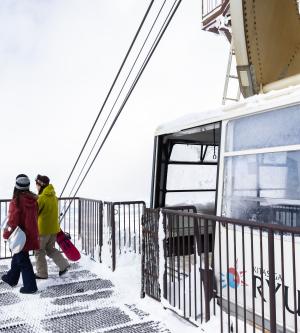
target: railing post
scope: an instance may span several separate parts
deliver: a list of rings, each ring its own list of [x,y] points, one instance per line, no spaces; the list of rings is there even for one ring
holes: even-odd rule
[[[78,237],[81,237],[81,222],[82,224],[81,215],[82,209],[81,204],[81,200],[79,197],[78,202]]]
[[[211,284],[210,280],[209,263],[209,243],[208,224],[208,220],[204,218],[204,287],[205,307],[205,318],[206,322],[210,320],[210,288]]]
[[[141,263],[141,291],[140,295],[142,299],[143,298],[145,297],[145,236],[146,238],[145,233],[144,227],[145,229],[145,222],[146,216],[145,209],[141,219],[142,233],[142,244]],[[149,214],[150,216],[150,213]]]
[[[102,255],[103,237],[103,203],[101,200],[99,204],[99,213],[98,217],[99,229],[98,227],[99,235],[99,256],[100,264],[102,261]]]
[[[270,229],[268,231],[268,246],[269,268],[269,285],[270,313],[270,332],[272,333],[276,333],[276,309],[275,288],[275,269],[274,248],[274,231]]]
[[[116,250],[115,233],[115,220],[114,207],[114,203],[113,203],[109,206],[111,207],[110,212],[110,221],[111,225],[112,241],[112,271],[115,271],[116,263]]]
[[[161,213],[163,214],[163,228],[164,232],[163,247],[164,263],[163,282],[163,296],[166,300],[167,298],[167,277],[168,271],[167,262],[168,258],[167,257],[167,220],[166,215],[165,213]],[[170,245],[170,234],[168,234],[169,242]],[[170,256],[170,253],[169,254]]]

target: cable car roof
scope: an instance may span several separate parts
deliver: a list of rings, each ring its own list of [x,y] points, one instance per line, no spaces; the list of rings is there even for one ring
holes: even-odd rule
[[[277,108],[284,106],[287,106],[300,103],[300,85],[275,91],[264,94],[255,95],[236,103],[226,106],[220,106],[219,108],[211,110],[194,113],[184,116],[167,123],[160,125],[156,130],[155,135],[160,135],[174,133],[186,129],[220,121],[234,118]]]

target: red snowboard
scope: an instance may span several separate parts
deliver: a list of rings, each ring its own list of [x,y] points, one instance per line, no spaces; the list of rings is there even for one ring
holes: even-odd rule
[[[80,258],[81,257],[80,253],[73,243],[71,242],[71,238],[69,234],[64,232],[61,230],[57,233],[56,240],[57,242],[63,252],[70,261],[78,261]]]

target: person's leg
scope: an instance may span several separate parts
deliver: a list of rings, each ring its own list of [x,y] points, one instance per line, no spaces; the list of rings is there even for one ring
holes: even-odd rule
[[[36,275],[41,278],[48,278],[48,270],[46,258],[46,247],[50,237],[49,235],[45,236],[40,236],[40,249],[34,251],[36,262]]]
[[[46,251],[47,256],[49,256],[59,268],[60,273],[61,272],[66,270],[69,266],[69,264],[66,258],[60,253],[58,249],[55,248],[56,236],[57,235],[51,235],[45,249]]]
[[[20,254],[20,253],[13,255],[11,263],[11,268],[6,274],[1,277],[4,282],[8,283],[12,287],[17,285],[19,280],[20,274],[20,268],[19,264],[20,258],[19,260]]]
[[[29,253],[27,252],[23,252],[22,250],[20,258],[20,267],[22,275],[24,287],[20,289],[21,292],[26,293],[33,293],[37,291],[37,286],[35,276],[33,269],[32,264],[29,257]]]

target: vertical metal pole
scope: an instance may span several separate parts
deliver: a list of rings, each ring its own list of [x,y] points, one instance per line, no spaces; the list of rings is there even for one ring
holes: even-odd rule
[[[188,288],[189,292],[189,298],[188,296],[189,302],[189,317],[191,317],[192,304],[191,287],[191,255],[192,257],[191,250],[191,231],[190,220],[190,216],[188,219],[188,268],[189,284]],[[194,239],[195,235],[195,233],[193,236]],[[194,250],[196,251],[196,247]]]
[[[261,287],[261,291],[262,295],[261,299],[262,315],[262,330],[264,333],[265,329],[265,311],[264,306],[265,298],[264,285],[263,280],[264,282],[263,275],[264,268],[263,251],[263,240],[262,229],[260,226],[259,230],[260,240],[260,265],[261,271],[260,269]]]
[[[78,202],[78,237],[82,236],[81,235],[81,227],[82,229],[81,222],[82,224],[81,215],[82,208],[81,203],[81,199],[79,199]]]
[[[186,253],[185,244],[185,232],[184,221],[185,217],[182,217],[183,223],[182,222],[183,236],[183,240],[182,244],[183,252],[182,257],[183,255],[183,307],[184,317],[186,317],[186,287],[185,282],[186,278],[185,265],[185,257]],[[188,219],[189,221],[189,216]]]
[[[205,320],[206,322],[210,320],[210,311],[209,302],[210,286],[209,275],[210,277],[209,268],[209,241],[208,236],[209,238],[208,231],[208,221],[206,218],[204,221],[204,287],[205,307]]]
[[[134,238],[134,253],[136,253],[136,215],[135,206],[135,202],[133,205],[133,213],[134,225],[133,229],[134,228],[133,236]],[[138,220],[140,223],[140,217],[139,215]]]
[[[164,299],[167,299],[167,280],[168,270],[167,272],[168,267],[167,263],[168,259],[167,254],[167,232],[166,219],[166,215],[167,214],[163,213],[163,223],[164,237],[163,244],[164,264],[163,283],[163,295]]]
[[[87,220],[88,238],[87,242],[88,250],[88,254],[92,253],[91,252],[90,248],[91,246],[90,247],[91,241],[91,228],[90,224],[91,208],[91,204],[88,200],[87,203]]]
[[[104,202],[100,201],[99,206],[99,222],[98,220],[99,226],[99,259],[101,263],[102,261],[102,256],[101,258],[102,253],[103,239],[103,203]]]
[[[173,291],[173,306],[176,307],[176,277],[175,260],[175,252],[176,250],[175,245],[175,241],[176,229],[174,221],[175,221],[175,216],[173,215],[169,215],[169,222],[171,226],[171,230],[172,250],[172,273]]]
[[[276,333],[276,309],[275,288],[275,269],[274,248],[274,231],[269,229],[268,234],[268,244],[269,266],[269,289],[270,311],[270,329],[271,333]]]
[[[229,274],[229,247],[228,228],[228,224],[226,224],[226,278],[227,284],[226,282],[227,294],[227,304],[228,310],[227,308],[228,313],[227,315],[228,319],[228,323],[227,324],[228,328],[228,332],[232,331],[231,330],[230,326],[231,322],[230,318],[231,314],[230,303],[230,297]]]
[[[286,311],[285,302],[285,287],[284,289],[285,283],[285,272],[284,253],[284,249],[283,236],[283,232],[281,232],[280,237],[281,255],[281,265],[282,283],[282,302],[283,306],[282,307],[283,325],[283,333],[286,333],[286,316],[285,309]]]
[[[171,231],[172,233],[171,224],[171,219],[169,216],[167,219],[167,214],[164,214],[164,217],[167,228],[168,234],[168,239],[167,237],[168,243],[168,263],[167,270],[166,272],[169,283],[168,288],[169,291],[168,296],[169,303],[171,304],[172,286],[173,275],[172,260],[172,244]]]
[[[119,243],[119,254],[121,254],[121,212],[120,214],[121,210],[121,205],[119,202],[118,209],[118,233],[119,237],[118,235]]]
[[[197,318],[197,253],[196,251],[197,247],[197,243],[195,235],[195,230],[194,233],[193,242],[194,252],[193,250],[194,256],[194,263],[193,268],[194,272],[194,319],[196,322]],[[202,245],[201,245],[199,254],[199,258],[200,274],[199,273],[200,279],[200,309],[201,309],[200,313],[201,319],[201,324],[203,320],[202,301],[202,296],[201,279],[202,275],[201,266],[201,251]],[[201,232],[199,235],[199,232],[201,229],[201,224],[197,229],[193,229],[198,231],[197,235],[198,234],[200,238],[201,241]],[[194,221],[195,225],[194,226],[199,224],[199,218],[195,218]],[[199,240],[199,245],[203,243]]]
[[[88,230],[87,232],[88,225],[87,220],[88,222],[87,213],[87,200],[84,200],[84,211],[83,209],[84,213],[84,248],[86,255],[87,253],[87,246],[88,234]]]
[[[126,204],[124,204],[122,205],[123,209],[123,225],[124,239],[124,243],[123,245],[125,249],[126,243],[126,221],[125,217],[126,213],[125,212],[126,208]],[[121,254],[121,240],[119,241],[120,243],[119,245],[120,251]],[[121,216],[121,212],[119,211],[120,216]]]
[[[252,285],[252,319],[253,325],[252,323],[253,329],[253,333],[255,333],[256,320],[255,311],[255,299],[254,294],[256,291],[255,292],[254,277],[254,255],[253,236],[253,229],[251,226],[250,230],[251,230],[250,236],[251,242],[251,267]]]
[[[139,221],[138,229],[139,227],[138,233],[139,233],[138,237],[139,241],[138,240],[139,246],[139,250],[138,252],[140,255],[141,251],[141,225]],[[138,205],[138,215],[140,218],[140,205]],[[143,205],[143,212],[146,212],[145,211],[145,205]],[[143,213],[141,213],[143,214],[145,213]],[[140,219],[139,220],[140,222]]]
[[[129,232],[128,232],[129,234],[128,239],[129,239],[129,243],[128,246],[130,251],[131,245],[131,215],[130,202],[128,205],[128,218],[129,228]]]
[[[296,264],[295,260],[296,256],[295,249],[295,235],[296,234],[292,233],[292,256],[293,274],[293,291],[294,309],[294,328],[295,332],[298,332],[298,327],[297,316],[298,312],[297,307],[297,299],[296,295],[297,293],[297,289],[296,268]]]
[[[150,212],[148,212],[144,211],[144,214],[141,219],[142,229],[142,244],[141,263],[141,294],[140,292],[141,298],[143,298],[145,297],[145,220],[149,219],[150,217]]]
[[[176,227],[177,245],[177,275],[178,289],[177,287],[178,293],[178,308],[181,309],[181,290],[180,271],[180,257],[181,253],[180,242],[180,229],[179,216],[176,216],[175,219],[176,223]]]
[[[221,238],[221,224],[218,220],[218,233],[219,259],[219,280],[220,298],[220,319],[221,333],[223,333],[223,296],[222,292],[223,288],[222,281],[222,276],[225,277],[225,274],[222,273],[222,250],[221,243],[222,245]]]
[[[235,317],[236,333],[238,333],[238,306],[237,289],[237,283],[234,284],[235,298]],[[237,262],[236,245],[236,225],[233,225],[234,237],[234,242],[233,247],[234,245],[234,264],[235,272],[237,272]],[[236,279],[236,277],[233,278]]]
[[[160,302],[161,298],[161,287],[159,281],[160,260],[159,241],[160,241],[159,236],[159,214],[160,216],[159,210],[157,210],[153,213],[154,217],[154,224],[156,232],[154,238],[155,246],[154,261],[156,265],[156,275],[157,279],[156,284],[157,284],[156,293],[157,298]],[[164,255],[165,262],[166,264],[166,258]],[[143,210],[145,210],[145,208],[143,205]],[[164,242],[165,244],[165,239]]]
[[[244,332],[247,332],[247,325],[246,308],[246,278],[244,273],[243,295],[243,310],[244,328]],[[242,255],[243,265],[242,263],[243,268],[243,272],[245,272],[245,243],[244,226],[242,226]]]
[[[111,223],[112,241],[112,271],[115,271],[116,263],[116,255],[115,232],[115,222],[114,205],[112,202],[111,207],[111,217],[110,215]]]

